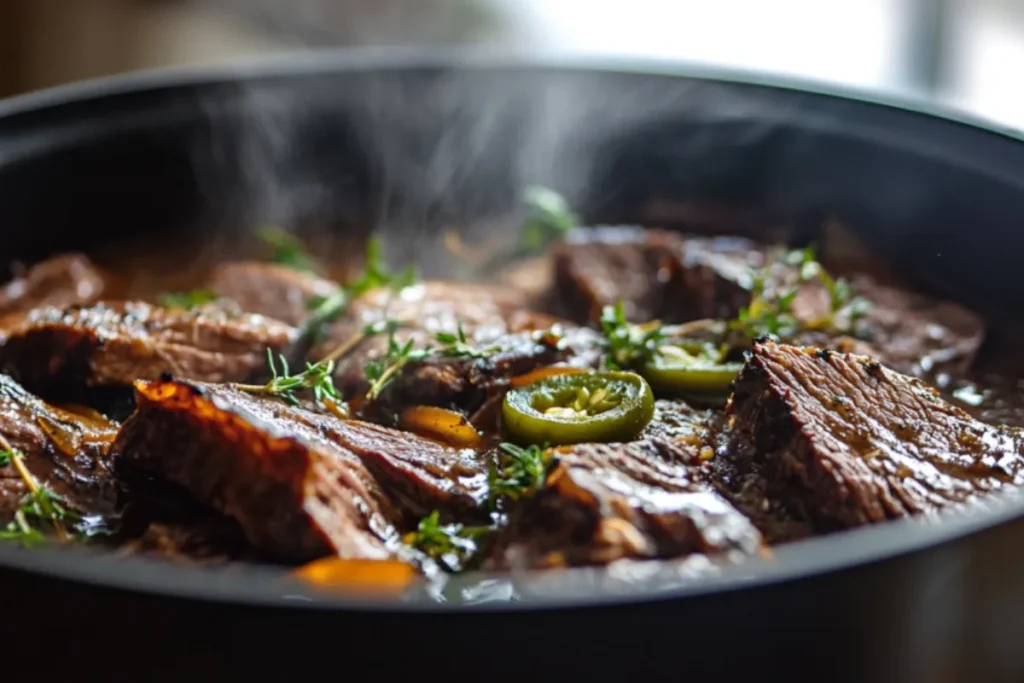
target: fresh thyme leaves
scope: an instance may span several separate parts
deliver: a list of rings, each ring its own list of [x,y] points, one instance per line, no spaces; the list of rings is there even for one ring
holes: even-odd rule
[[[412,285],[418,280],[418,274],[416,268],[411,266],[397,273],[393,273],[388,270],[384,262],[382,245],[379,238],[373,237],[368,240],[366,245],[364,270],[360,277],[345,286],[351,298],[355,298],[370,290],[385,286],[396,292]]]
[[[379,360],[368,363],[364,366],[364,374],[370,385],[367,396],[371,400],[378,398],[385,389],[408,363],[421,361],[431,358],[485,358],[497,349],[492,348],[484,349],[473,348],[469,343],[460,322],[455,333],[438,332],[434,338],[441,346],[434,347],[414,348],[414,339],[409,339],[403,344],[398,341],[395,335],[398,326],[392,322],[387,326],[388,338],[388,347],[386,355]]]
[[[551,189],[534,186],[526,189],[524,198],[531,212],[524,224],[520,239],[520,250],[527,253],[533,253],[541,251],[551,242],[563,236],[569,231],[580,224],[580,218],[573,213],[565,199]]]
[[[39,483],[23,463],[24,455],[0,436],[0,446],[8,464],[13,464],[28,490],[12,520],[0,533],[0,540],[16,540],[27,546],[33,546],[45,541],[46,537],[39,528],[40,525],[52,525],[59,538],[65,541],[68,537],[65,524],[78,522],[82,517],[65,507],[66,503],[63,498],[44,485]]]
[[[46,537],[38,527],[47,524],[54,524],[66,536],[62,524],[77,522],[81,517],[66,508],[64,499],[45,486],[39,486],[26,495],[14,518],[0,534],[0,540],[16,540],[27,546],[34,546],[45,541]]]
[[[493,350],[482,350],[471,347],[468,343],[461,322],[457,323],[457,332],[454,334],[442,332],[438,332],[435,336],[436,341],[443,345],[433,350],[432,355],[443,357],[457,357],[484,358]]]
[[[403,536],[403,543],[416,548],[452,573],[471,568],[481,554],[482,546],[488,536],[496,532],[504,522],[504,515],[497,513],[492,516],[494,523],[486,526],[466,526],[458,523],[442,524],[438,510],[420,520],[416,530]],[[500,500],[518,500],[542,489],[549,473],[556,461],[544,447],[538,446],[521,447],[510,443],[501,443],[500,448],[500,464],[492,468],[488,475],[488,503],[494,510]]]
[[[258,235],[261,241],[272,249],[270,261],[292,268],[295,270],[321,273],[323,268],[308,254],[302,241],[294,235],[280,228],[272,227],[266,227],[259,230]]]
[[[406,534],[403,538],[403,542],[418,549],[426,555],[437,561],[450,571],[457,572],[464,568],[479,551],[479,539],[495,530],[493,526],[471,527],[456,523],[452,524],[441,524],[439,512],[435,511],[420,521],[416,531]]]
[[[505,457],[500,465],[490,471],[488,477],[489,497],[492,505],[501,498],[516,500],[539,490],[543,487],[548,474],[556,461],[545,447],[533,445],[524,448],[511,443],[500,443],[499,448]]]
[[[0,467],[5,467],[11,464],[11,452],[6,450],[0,452]]]
[[[333,383],[332,374],[335,363],[331,360],[314,364],[307,363],[304,371],[292,375],[286,359],[281,355],[276,363],[272,351],[268,348],[267,353],[268,366],[272,375],[270,380],[264,385],[234,385],[239,389],[251,393],[275,396],[297,406],[299,402],[295,392],[302,389],[310,390],[316,403],[321,403],[326,398],[340,400],[340,395]]]
[[[603,309],[600,321],[605,338],[605,365],[607,369],[622,370],[642,365],[652,359],[660,342],[664,339],[663,328],[657,320],[641,325],[630,324],[626,318],[622,301],[618,301],[615,306],[607,306]]]
[[[323,327],[327,324],[336,320],[347,307],[351,297],[345,288],[340,288],[337,292],[325,297],[320,296],[310,299],[307,305],[310,315],[304,326],[307,334],[317,343],[323,337]]]
[[[739,333],[745,338],[754,339],[766,336],[772,336],[778,338],[787,338],[796,334],[800,328],[800,322],[791,312],[792,303],[798,292],[797,288],[793,287],[774,296],[766,295],[766,273],[762,271],[754,275],[750,303],[739,311],[737,318],[729,322],[728,327],[729,332]]]
[[[802,330],[819,330],[835,333],[851,332],[856,321],[865,315],[870,304],[862,298],[854,296],[850,283],[843,278],[833,278],[816,259],[813,247],[808,248],[788,251],[780,259],[782,263],[797,268],[796,282],[789,285],[776,287],[769,291],[769,279],[777,262],[770,262],[761,270],[752,274],[751,300],[747,307],[741,309],[736,319],[728,323],[729,331],[741,333],[745,338],[756,338],[767,335],[782,339],[794,336]],[[800,320],[794,313],[792,307],[800,286],[816,280],[822,284],[829,296],[829,313],[814,320]]]
[[[160,302],[164,307],[171,308],[175,308],[190,309],[216,300],[217,296],[213,293],[207,290],[197,290],[186,292],[168,293],[161,297]]]
[[[310,312],[310,316],[305,325],[306,333],[316,340],[322,337],[324,325],[334,321],[345,311],[351,301],[371,290],[386,286],[395,293],[416,283],[418,279],[418,273],[414,266],[397,273],[390,272],[384,264],[382,246],[378,237],[368,239],[366,247],[364,271],[360,276],[328,297],[315,297],[308,302],[307,308]]]
[[[364,373],[370,384],[367,396],[370,400],[376,399],[391,382],[407,363],[423,360],[429,357],[433,351],[429,348],[419,349],[413,349],[414,339],[409,339],[404,345],[397,342],[393,329],[389,335],[387,353],[383,359],[367,363],[364,369]]]

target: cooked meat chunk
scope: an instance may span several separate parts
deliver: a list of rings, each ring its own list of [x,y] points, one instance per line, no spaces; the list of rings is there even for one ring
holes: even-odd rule
[[[597,324],[602,308],[622,300],[627,318],[637,321],[658,319],[668,323],[677,323],[700,319],[732,319],[749,303],[753,272],[762,269],[767,261],[765,247],[744,238],[732,237],[696,237],[637,227],[577,229],[553,249],[555,276],[555,296],[561,303],[558,312],[578,322]]]
[[[624,558],[668,558],[694,553],[721,555],[733,560],[759,552],[762,537],[753,524],[717,493],[710,482],[710,433],[705,422],[708,416],[660,402],[656,421],[669,421],[663,430],[634,442],[622,444],[584,444],[554,449],[556,459],[543,490],[512,508],[508,527],[501,532],[487,564],[493,568],[530,568],[603,564]]]
[[[188,562],[216,563],[234,561],[265,561],[271,558],[260,552],[249,543],[237,521],[197,502],[181,487],[148,474],[119,468],[117,474],[122,487],[122,494],[117,531],[109,540],[126,552],[158,556],[164,559]]]
[[[824,285],[816,279],[801,284],[798,267],[770,258],[768,248],[739,237],[696,238],[640,228],[599,228],[577,230],[554,249],[555,295],[565,309],[558,312],[582,323],[597,324],[602,307],[622,299],[628,319],[639,322],[658,319],[671,324],[702,319],[733,319],[750,303],[753,271],[764,274],[765,298],[772,299],[792,287],[797,289],[790,311],[803,322],[824,319],[831,314],[832,297]],[[985,333],[981,317],[953,303],[941,301],[861,274],[851,278],[852,291],[870,304],[864,317],[856,322],[850,334],[802,332],[788,342],[866,353],[899,371],[921,377],[938,370],[960,374],[968,369]]]
[[[220,385],[173,382],[138,383],[136,387],[137,413],[125,423],[114,446],[117,468],[129,477],[145,472],[182,486],[198,500],[237,520],[251,544],[283,560],[301,561],[330,554],[367,559],[388,557],[397,528],[407,527],[430,510],[439,509],[462,518],[473,518],[485,496],[486,474],[474,451],[452,449],[411,434],[360,422],[341,420]]]
[[[896,370],[917,376],[925,376],[937,370],[959,374],[968,371],[985,336],[985,322],[980,316],[957,304],[940,300],[906,289],[878,282],[868,275],[852,277],[852,288],[872,304],[860,326],[857,334],[878,351],[878,358]]]
[[[455,408],[472,413],[488,405],[488,399],[502,396],[510,378],[544,366],[565,363],[580,366],[593,366],[598,360],[598,336],[590,330],[570,326],[552,330],[559,320],[523,309],[521,300],[515,293],[440,283],[429,283],[405,290],[395,299],[385,290],[374,291],[354,302],[347,316],[333,326],[330,335],[333,344],[324,344],[312,354],[314,359],[322,358],[332,346],[353,338],[365,327],[386,318],[402,322],[394,337],[399,344],[413,343],[414,348],[445,346],[435,339],[438,332],[457,335],[461,325],[468,347],[478,353],[436,357],[406,365],[383,399],[390,406],[420,404]],[[366,391],[365,367],[386,357],[388,345],[386,335],[381,334],[363,341],[338,363],[337,387],[348,397]]]
[[[83,307],[37,309],[20,325],[11,331],[8,341],[0,350],[0,367],[30,388],[45,393],[72,385],[105,386],[130,386],[135,379],[155,380],[166,372],[178,377],[210,381],[243,381],[255,371],[266,367],[266,348],[281,352],[297,335],[295,328],[267,318],[211,305],[190,310],[166,309],[139,302],[119,302]]]
[[[764,268],[766,261],[766,249],[749,240],[735,237],[691,238],[685,240],[682,252],[681,286],[674,314],[669,322],[683,322],[694,319],[734,319],[750,302],[753,283],[751,273]]]
[[[210,276],[209,289],[218,296],[232,300],[245,312],[259,314],[296,326],[301,326],[309,318],[309,303],[319,297],[327,297],[337,292],[338,284],[312,274],[277,264],[254,261],[224,263],[217,266]]]
[[[530,308],[540,311],[547,311],[557,309],[560,302],[551,300],[558,298],[553,286],[553,271],[550,259],[546,256],[514,261],[500,271],[497,276],[497,283],[521,294],[527,298]]]
[[[678,234],[633,227],[602,227],[572,230],[563,242],[553,247],[555,286],[560,306],[558,311],[581,323],[598,323],[603,307],[622,299],[627,316],[633,320],[672,319],[678,300],[682,239]]]
[[[987,426],[940,399],[935,391],[917,379],[899,374],[866,357],[763,342],[755,345],[753,355],[735,383],[730,407],[735,437],[767,478],[769,493],[824,530],[862,525],[936,510],[969,501],[1004,486],[1024,482],[1024,436],[1017,430]]]
[[[0,333],[19,323],[31,309],[46,306],[61,308],[77,304],[82,305],[94,303],[102,296],[105,286],[105,275],[84,255],[73,253],[51,257],[18,274],[0,289]]]
[[[0,432],[13,448],[24,454],[24,466],[36,481],[63,497],[74,510],[96,514],[110,514],[114,508],[116,489],[107,457],[109,448],[116,435],[117,426],[102,416],[83,408],[60,408],[48,404],[26,391],[10,377],[0,374]],[[9,523],[30,489],[12,461],[0,470],[0,527]]]
[[[404,328],[397,336],[401,343],[412,339],[417,347],[435,343],[435,335],[440,332],[455,333],[460,324],[468,338],[485,345],[503,334],[547,328],[558,320],[549,316],[532,312],[525,307],[526,299],[517,293],[504,288],[431,281],[406,288],[397,294],[385,289],[373,290],[351,303],[346,315],[327,329],[326,340],[313,351],[314,358],[325,355],[338,345],[349,340],[366,326],[388,319],[401,322]],[[374,344],[368,343],[359,348],[364,349]]]

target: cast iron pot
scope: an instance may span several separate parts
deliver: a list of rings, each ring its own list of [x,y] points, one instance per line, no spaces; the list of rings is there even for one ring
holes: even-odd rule
[[[452,267],[433,248],[438,231],[456,224],[471,236],[513,224],[524,184],[551,184],[593,221],[673,223],[687,229],[738,231],[800,244],[816,238],[827,219],[842,221],[875,253],[924,288],[961,300],[996,320],[1014,320],[1024,303],[1018,260],[1024,245],[1024,148],[1018,136],[923,105],[679,64],[573,62],[567,59],[500,59],[471,53],[359,52],[317,53],[266,64],[133,75],[68,87],[0,102],[0,216],[4,261],[36,259],[58,251],[202,237],[222,247],[256,225],[272,222],[317,235],[381,229],[396,260],[418,259],[437,275]],[[69,551],[0,547],[0,614],[7,671],[46,676],[75,672],[147,680],[254,676],[258,680],[377,675],[489,679],[731,680],[782,676],[794,681],[1024,681],[1024,501],[1012,495],[989,507],[930,522],[899,522],[780,547],[775,558],[717,572],[664,563],[516,576],[468,576],[396,599],[318,593],[263,567],[212,570]],[[692,207],[723,206],[751,210],[728,221]]]

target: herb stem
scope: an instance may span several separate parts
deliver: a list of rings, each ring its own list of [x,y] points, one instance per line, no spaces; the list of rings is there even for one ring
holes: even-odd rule
[[[401,370],[408,361],[408,358],[401,358],[387,367],[379,377],[373,381],[367,393],[367,397],[372,400],[378,398],[381,392],[391,379],[395,375]]]
[[[32,473],[28,470],[23,461],[24,456],[20,451],[16,450],[4,436],[0,433],[0,446],[11,455],[11,463],[29,490],[30,496],[38,496],[41,487]],[[15,515],[15,520],[22,532],[27,534],[32,530],[20,509]],[[51,522],[59,538],[63,541],[68,540],[67,534],[57,518],[51,515]]]

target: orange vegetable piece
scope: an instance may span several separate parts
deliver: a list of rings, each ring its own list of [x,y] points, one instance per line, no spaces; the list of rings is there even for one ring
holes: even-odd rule
[[[478,432],[463,414],[454,411],[432,406],[414,406],[403,410],[400,415],[399,424],[405,430],[442,441],[452,446],[465,448],[476,447],[482,445],[482,440]]]
[[[410,565],[394,560],[345,559],[337,557],[327,557],[304,565],[294,571],[294,575],[307,582],[322,588],[337,589],[350,592],[369,592],[381,594],[399,594],[417,579],[416,570]]]

